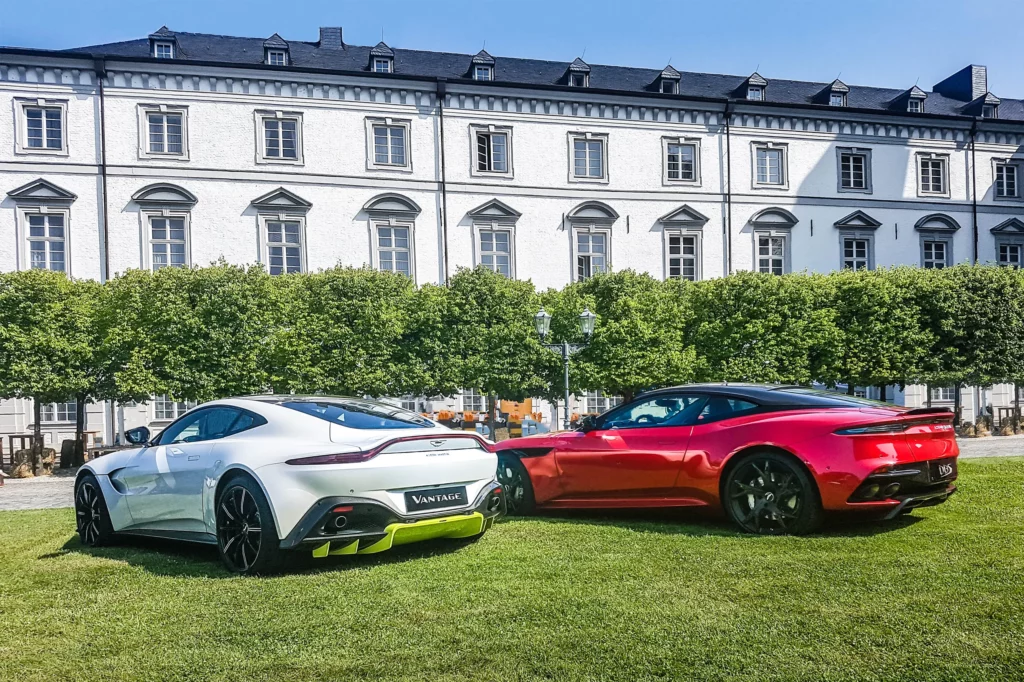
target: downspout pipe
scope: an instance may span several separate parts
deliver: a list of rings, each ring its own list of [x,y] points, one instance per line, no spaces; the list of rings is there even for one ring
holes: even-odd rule
[[[103,268],[99,275],[99,282],[109,281],[111,274],[111,254],[110,223],[106,215],[106,98],[103,89],[103,80],[106,76],[106,61],[101,57],[97,57],[93,62],[93,70],[96,75],[96,82],[99,86],[99,140],[99,195],[100,226],[102,230],[103,252]]]
[[[976,145],[977,125],[978,121],[976,117],[970,130],[971,140],[971,154],[972,216],[973,238],[973,252],[972,263],[977,265],[979,257],[979,234],[978,217],[977,194],[976,161]]]
[[[727,100],[724,111],[726,139],[726,208],[725,247],[727,258],[727,275],[731,275],[733,271],[732,242],[732,204],[731,181],[731,120],[732,100]]]
[[[448,246],[448,215],[446,177],[444,109],[447,80],[439,77],[436,82],[436,89],[438,105],[440,150],[440,185],[442,205],[441,218],[443,261],[443,281],[446,285],[450,278]]]

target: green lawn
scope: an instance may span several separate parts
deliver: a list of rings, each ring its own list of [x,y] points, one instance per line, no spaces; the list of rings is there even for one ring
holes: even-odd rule
[[[545,517],[503,522],[475,545],[430,544],[374,557],[341,558],[321,568],[267,579],[242,579],[225,574],[211,551],[145,541],[97,550],[84,550],[72,536],[72,510],[0,513],[0,680],[340,680],[605,680],[786,679],[983,680],[1024,678],[1024,458],[961,462],[960,493],[944,505],[889,524],[833,525],[820,535],[798,538],[761,538],[735,534],[720,522],[686,515]]]

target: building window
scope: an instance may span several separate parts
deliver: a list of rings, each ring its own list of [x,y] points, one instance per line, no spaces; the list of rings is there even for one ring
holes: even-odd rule
[[[373,71],[377,73],[392,73],[392,60],[388,58],[374,58],[373,63]]]
[[[399,402],[402,409],[412,412],[418,412],[418,402],[416,398],[411,396],[406,396],[401,398],[400,398]]]
[[[486,65],[475,65],[473,72],[473,76],[475,80],[482,81],[491,81],[493,73],[491,67]]]
[[[257,112],[258,148],[257,163],[278,163],[301,164],[303,155],[302,148],[302,120],[300,115],[281,112]]]
[[[870,173],[871,169],[870,152],[866,150],[838,148],[839,168],[839,191],[866,192],[871,192]]]
[[[376,226],[377,236],[377,251],[380,270],[400,273],[412,278],[412,267],[411,230],[410,226],[398,226],[384,224]]]
[[[870,269],[870,252],[871,242],[869,238],[853,237],[842,237],[842,269],[849,269],[857,271]]]
[[[274,275],[303,272],[302,235],[302,222],[293,220],[266,220],[267,258],[270,274]]]
[[[1018,165],[1005,162],[996,162],[995,167],[995,196],[998,198],[1017,198],[1019,195],[1018,182]]]
[[[480,265],[506,277],[512,277],[512,235],[511,230],[479,229],[479,238]]]
[[[982,118],[998,118],[998,106],[993,104],[984,104],[982,108]]]
[[[950,263],[950,243],[945,240],[924,240],[922,243],[922,267],[929,269],[941,269],[947,267]]]
[[[399,121],[391,119],[368,119],[368,168],[406,170],[411,169],[411,161],[409,151],[409,135],[410,125],[408,121]]]
[[[667,237],[667,278],[672,279],[682,279],[696,282],[699,278],[699,236],[695,234],[669,233]]]
[[[605,272],[607,267],[608,241],[608,232],[577,231],[576,239],[577,280],[582,281],[589,278],[598,273]]]
[[[174,44],[171,42],[154,42],[154,57],[160,59],[174,59]]]
[[[603,391],[587,391],[585,398],[585,414],[600,414],[622,403],[622,398],[618,396],[607,396]]]
[[[476,152],[475,168],[478,173],[499,174],[510,174],[509,153],[509,131],[502,131],[492,128],[475,130]]]
[[[679,82],[672,79],[661,79],[661,93],[666,94],[678,94],[679,90]]]
[[[757,272],[781,275],[787,271],[786,256],[786,237],[781,235],[763,235],[757,235]]]
[[[462,393],[462,407],[464,412],[486,413],[486,397],[475,389],[465,389]]]
[[[764,88],[756,86],[749,86],[747,90],[747,100],[754,101],[764,101]]]
[[[188,160],[188,109],[182,106],[152,105],[141,105],[139,109],[139,158]]]
[[[934,155],[919,155],[919,194],[934,194],[945,195],[947,191],[947,157]]]
[[[920,99],[914,98],[908,99],[907,111],[911,113],[923,113],[924,106],[924,101]]]
[[[684,142],[676,140],[665,140],[665,179],[670,182],[698,182],[698,177],[697,167],[698,149],[696,142]]]
[[[26,214],[28,225],[28,236],[30,265],[30,269],[42,269],[62,272],[66,271],[66,253],[65,249],[66,229],[66,214],[40,213]]]
[[[151,266],[154,271],[167,267],[184,267],[188,264],[187,259],[186,236],[186,217],[149,216],[151,255]]]
[[[181,402],[172,400],[168,395],[155,396],[153,401],[154,407],[154,421],[172,421],[178,418],[194,406],[194,403],[186,401]]]
[[[834,92],[830,94],[829,105],[835,107],[842,107],[846,106],[846,94],[844,93]]]
[[[766,144],[754,144],[755,157],[754,186],[784,187],[787,181],[786,162],[786,146],[768,143]]]
[[[997,245],[998,253],[998,264],[1002,266],[1019,267],[1022,265],[1022,251],[1024,251],[1024,245],[1011,243],[1002,243]]]
[[[77,418],[77,401],[70,401],[68,402],[44,404],[40,406],[40,419],[41,423],[47,423],[74,422]]]
[[[570,135],[572,154],[572,161],[571,178],[575,180],[606,180],[606,136],[597,136],[589,134]]]
[[[580,73],[571,73],[569,79],[569,86],[574,87],[588,87],[589,81],[589,74],[585,73]]]
[[[40,152],[59,153],[65,150],[64,120],[65,116],[65,108],[61,106],[47,106],[22,104],[23,138],[20,142],[19,152]]]
[[[931,389],[931,400],[934,402],[953,402],[955,399],[955,391],[954,387],[935,387]]]
[[[267,65],[280,66],[287,66],[287,52],[280,50],[267,50],[266,61]]]

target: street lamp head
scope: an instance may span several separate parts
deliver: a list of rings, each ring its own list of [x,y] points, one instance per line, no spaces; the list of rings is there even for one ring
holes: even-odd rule
[[[585,310],[579,315],[581,330],[585,338],[589,340],[595,330],[596,315],[589,310],[589,308],[585,308]]]
[[[536,331],[542,341],[545,339],[550,329],[551,315],[545,311],[543,307],[534,317]]]

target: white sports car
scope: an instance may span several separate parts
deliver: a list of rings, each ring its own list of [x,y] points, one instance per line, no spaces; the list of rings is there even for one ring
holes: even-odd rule
[[[77,529],[83,544],[100,545],[117,533],[163,537],[218,545],[225,566],[238,573],[263,573],[279,569],[289,550],[303,549],[317,556],[376,553],[401,544],[442,537],[472,539],[481,536],[506,509],[501,488],[494,478],[498,462],[485,441],[475,434],[453,431],[415,413],[370,400],[327,396],[255,396],[212,401],[187,412],[151,440],[145,426],[126,435],[139,449],[122,450],[89,462],[79,471],[75,487]]]

